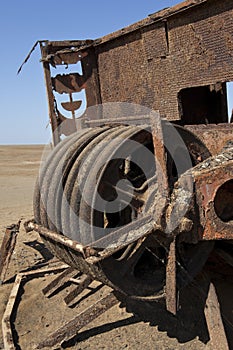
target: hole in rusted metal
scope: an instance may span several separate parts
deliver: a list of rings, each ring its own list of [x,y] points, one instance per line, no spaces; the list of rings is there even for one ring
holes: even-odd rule
[[[59,112],[66,118],[78,118],[82,116],[86,109],[86,95],[84,86],[82,84],[83,77],[83,73],[81,63],[80,61],[75,64],[65,65],[67,64],[58,65],[55,67],[51,67],[53,90],[53,92]]]
[[[217,215],[222,221],[227,222],[233,220],[233,180],[230,180],[226,182],[221,186],[220,186],[216,194],[214,201],[214,205],[215,211]]]
[[[219,83],[203,86],[187,88],[180,90],[178,94],[178,99],[179,111],[180,117],[183,123],[187,125],[196,124],[205,124],[226,123],[228,120],[227,105],[227,101],[226,84],[225,82]]]

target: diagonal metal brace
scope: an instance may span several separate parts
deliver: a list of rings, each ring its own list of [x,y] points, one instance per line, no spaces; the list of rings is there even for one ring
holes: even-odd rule
[[[115,296],[113,292],[110,292],[107,296],[101,299],[91,306],[82,312],[77,316],[73,319],[65,324],[60,328],[53,333],[52,333],[43,341],[37,345],[36,349],[50,348],[72,338],[77,334],[79,330],[85,326],[115,305],[119,303],[119,300]]]

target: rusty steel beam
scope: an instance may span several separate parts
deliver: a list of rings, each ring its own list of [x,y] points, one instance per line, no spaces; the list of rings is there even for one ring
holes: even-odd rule
[[[43,237],[47,238],[54,242],[58,243],[73,250],[78,253],[84,258],[87,263],[92,265],[97,263],[102,260],[107,258],[117,251],[125,247],[129,244],[134,242],[143,237],[145,237],[159,229],[160,231],[160,226],[156,224],[154,218],[150,215],[152,214],[148,214],[143,217],[137,220],[132,222],[125,226],[116,230],[100,239],[94,242],[89,246],[84,246],[84,245],[54,231],[49,230],[41,225],[35,224],[34,220],[24,223],[26,231],[30,231],[33,230],[39,233]]]
[[[221,316],[220,308],[216,292],[214,285],[211,282],[210,284],[205,310],[205,315],[209,333],[210,339],[210,343],[211,349],[226,350],[230,350],[226,336]]]
[[[65,341],[70,339],[76,335],[80,329],[81,329],[102,314],[120,302],[118,300],[112,291],[106,296],[99,300],[94,304],[86,309],[73,319],[65,324],[54,332],[52,333],[44,340],[37,345],[36,349],[50,348],[56,345],[61,344]]]
[[[62,266],[56,267],[49,268],[49,267],[45,268],[41,268],[36,270],[32,270],[25,272],[24,272],[17,274],[13,287],[10,294],[2,320],[2,330],[4,346],[4,350],[12,350],[16,349],[16,345],[14,342],[14,340],[12,332],[12,324],[11,320],[15,304],[18,298],[19,291],[23,280],[28,277],[33,277],[39,275],[44,275],[52,272],[55,273],[62,270],[68,266],[64,264]]]
[[[74,250],[79,253],[85,258],[86,258],[92,255],[96,255],[96,251],[94,249],[87,246],[83,246],[82,244],[70,239],[69,238],[54,231],[49,230],[46,228],[40,225],[34,223],[34,221],[30,221],[25,224],[26,231],[27,230],[28,231],[33,230],[39,233],[40,235],[50,239],[63,245]]]
[[[133,125],[137,124],[138,125],[142,124],[145,125],[148,121],[148,125],[150,121],[150,115],[138,116],[134,115],[136,116],[119,117],[115,118],[108,118],[96,119],[92,119],[92,120],[87,117],[84,118],[84,123],[89,126],[100,126],[104,124],[113,124],[124,123],[128,125],[132,124]]]
[[[169,188],[167,172],[167,165],[166,154],[163,137],[162,122],[159,113],[156,115],[152,115],[150,119],[150,123],[151,127],[153,143],[154,147],[154,151],[156,166],[156,171],[157,179],[161,195],[161,199],[165,201],[162,204],[165,208],[170,196],[169,195]],[[166,307],[168,311],[175,315],[177,310],[176,289],[176,241],[175,236],[170,244],[167,262],[166,269]],[[160,219],[162,219],[162,215]]]
[[[83,274],[78,281],[77,278],[75,281],[71,280],[71,282],[79,284],[64,298],[65,303],[69,306],[73,304],[76,297],[90,285],[93,280],[91,277],[85,274]]]
[[[176,239],[174,238],[171,243],[170,245],[167,264],[166,267],[166,289],[165,287],[166,295],[166,305],[167,311],[168,311],[175,315],[177,311],[177,301],[176,294],[177,296],[176,285]]]
[[[43,62],[44,77],[46,89],[48,104],[49,118],[51,126],[52,131],[53,145],[54,146],[56,146],[60,141],[59,129],[59,125],[57,117],[55,111],[54,97],[52,87],[50,64],[47,62]]]
[[[69,267],[57,277],[42,290],[43,294],[47,297],[49,297],[65,284],[70,278],[71,277],[75,277],[73,276],[77,275],[78,271],[71,267]]]
[[[21,282],[23,278],[23,274],[19,273],[16,277],[13,288],[12,288],[8,301],[2,320],[2,329],[4,348],[6,350],[14,350],[15,348],[14,340],[13,338],[11,324],[11,318],[13,310],[18,294],[20,288]]]
[[[111,256],[114,251],[123,248],[132,243],[143,237],[147,236],[156,230],[160,230],[161,228],[155,221],[151,214],[147,214],[141,218],[131,222],[121,228],[120,228],[92,243],[91,246],[96,247],[100,247],[105,249],[104,251],[99,253],[99,256],[107,257],[108,252]]]
[[[7,227],[5,233],[2,243],[0,251],[0,285],[4,282],[7,271],[11,258],[12,254],[14,250],[20,226],[20,222],[19,220],[18,224],[11,224],[13,225]]]
[[[162,123],[159,112],[155,114],[154,112],[150,118],[150,122],[152,135],[153,144],[154,148],[154,152],[156,167],[156,172],[159,188],[162,194],[166,200],[168,200],[169,190],[168,180],[167,173],[167,166],[164,142],[163,136]]]
[[[233,140],[233,130],[232,123],[222,123],[218,124],[212,124],[204,125],[206,124],[192,125],[185,125],[185,128],[192,132],[195,135],[199,138],[208,149],[211,153],[212,155],[216,155],[222,152],[222,151],[224,147],[227,143],[228,142]]]

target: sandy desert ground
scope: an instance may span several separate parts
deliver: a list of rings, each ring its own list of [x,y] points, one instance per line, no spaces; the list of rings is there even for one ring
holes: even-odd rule
[[[210,349],[214,350],[210,342],[203,312],[203,295],[208,281],[207,272],[204,271],[180,296],[180,307],[177,318],[164,311],[164,306],[156,304],[138,304],[131,307],[135,314],[127,312],[123,304],[118,304],[80,331],[77,337],[62,346],[62,348],[73,349],[111,349],[118,350],[122,349],[167,350],[183,349],[187,350]],[[48,275],[38,278],[34,278],[24,284],[20,294],[20,300],[16,306],[14,320],[14,334],[17,344],[17,349],[30,350],[49,334],[74,316],[102,295],[107,292],[107,287],[102,288],[95,294],[85,299],[75,308],[68,308],[63,300],[69,289],[68,287],[56,295],[49,299],[43,295],[42,290],[55,276]],[[33,188],[40,163],[43,146],[0,146],[0,244],[7,225],[18,222],[19,219],[25,220],[33,217],[32,206]],[[21,227],[17,243],[5,282],[0,288],[0,316],[1,320],[13,284],[16,273],[36,264],[43,263],[44,259],[49,258],[49,254],[43,247],[39,237],[36,233],[25,233],[23,227]],[[227,275],[215,277],[217,289],[219,293],[224,322],[232,350],[233,348],[233,296],[232,271]],[[2,334],[0,329],[0,349],[3,349],[3,343]]]

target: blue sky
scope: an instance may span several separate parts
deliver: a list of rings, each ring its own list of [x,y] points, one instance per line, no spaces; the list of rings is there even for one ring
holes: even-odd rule
[[[1,4],[0,21],[1,54],[0,58],[1,90],[1,115],[0,144],[20,144],[47,143],[50,139],[50,128],[46,128],[48,121],[47,103],[44,84],[42,67],[40,63],[40,53],[38,48],[33,54],[30,60],[24,67],[21,74],[17,76],[17,70],[31,48],[35,41],[43,39],[55,40],[76,39],[94,39],[100,37],[144,18],[149,14],[166,7],[173,6],[181,1],[169,0],[153,1],[149,0],[139,1],[120,0],[116,1],[103,0],[75,1],[42,0],[38,1],[26,0],[3,0]]]

